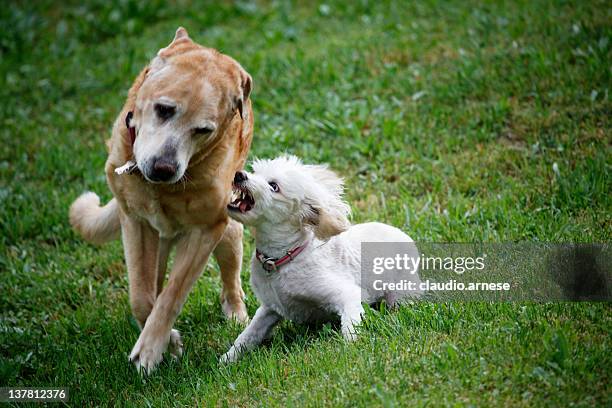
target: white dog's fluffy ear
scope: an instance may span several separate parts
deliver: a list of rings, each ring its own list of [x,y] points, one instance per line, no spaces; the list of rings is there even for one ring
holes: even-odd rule
[[[348,218],[350,211],[349,205],[343,201],[342,196],[344,188],[342,179],[324,165],[306,165],[305,167],[315,180],[318,185],[321,189],[312,197],[307,197],[305,201],[304,216],[305,223],[312,226],[316,237],[320,239],[325,240],[347,230],[351,226]]]
[[[326,240],[345,231],[351,226],[346,214],[328,209],[319,208],[315,206],[311,206],[310,213],[311,211],[311,216],[306,219],[307,223],[313,226],[313,230],[316,237],[322,240]]]

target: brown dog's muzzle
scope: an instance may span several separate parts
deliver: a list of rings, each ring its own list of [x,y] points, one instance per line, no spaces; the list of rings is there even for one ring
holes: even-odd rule
[[[166,182],[170,180],[175,177],[177,169],[176,162],[170,161],[164,158],[160,158],[155,160],[150,173],[149,177],[152,181],[161,182]]]
[[[159,156],[155,156],[147,167],[146,176],[150,181],[164,183],[166,182],[175,181],[176,176],[178,169],[178,163],[176,157],[176,149],[167,145]]]

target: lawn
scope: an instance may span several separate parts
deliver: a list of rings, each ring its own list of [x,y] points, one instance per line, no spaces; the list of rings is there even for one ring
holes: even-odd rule
[[[611,406],[612,310],[609,303],[418,303],[393,311],[369,311],[361,336],[354,344],[344,343],[335,326],[305,327],[284,322],[270,343],[229,367],[216,362],[242,328],[223,319],[218,299],[220,288],[217,266],[211,262],[198,282],[175,326],[183,333],[186,351],[180,362],[165,361],[153,375],[143,379],[127,361],[139,331],[129,311],[126,275],[120,242],[94,247],[71,232],[66,213],[71,202],[86,188],[110,199],[103,172],[106,138],[136,73],[171,39],[177,26],[184,25],[195,40],[237,58],[252,76],[256,127],[251,157],[272,157],[286,151],[312,162],[325,162],[345,177],[354,223],[375,219],[395,225],[422,242],[611,242],[612,234],[610,99],[612,9],[607,1],[423,2],[356,1],[352,2],[207,2],[121,1],[114,5],[97,0],[88,2],[10,1],[0,9],[0,142],[0,386],[69,386],[69,405],[336,406]],[[251,236],[246,233],[243,278],[250,316],[258,304],[249,287],[247,260],[254,249]]]

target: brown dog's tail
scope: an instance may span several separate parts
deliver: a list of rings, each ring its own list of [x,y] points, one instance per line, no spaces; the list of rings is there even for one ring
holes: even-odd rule
[[[120,226],[119,209],[117,201],[114,198],[104,206],[100,208],[100,201],[98,195],[92,192],[86,192],[77,198],[70,207],[69,216],[72,227],[76,231],[86,240],[95,244],[100,244],[119,238]]]

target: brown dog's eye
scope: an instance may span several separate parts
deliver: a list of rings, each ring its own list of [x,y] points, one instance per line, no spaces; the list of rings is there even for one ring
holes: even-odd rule
[[[212,134],[213,129],[209,127],[198,127],[193,129],[193,134],[197,136],[204,135],[209,135],[211,132]]]
[[[272,181],[268,183],[271,188],[273,192],[279,192],[280,190],[280,189],[277,183]]]
[[[169,119],[170,118],[175,114],[176,110],[177,109],[173,106],[166,105],[160,104],[155,104],[154,107],[156,114],[160,120],[164,121]]]

